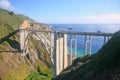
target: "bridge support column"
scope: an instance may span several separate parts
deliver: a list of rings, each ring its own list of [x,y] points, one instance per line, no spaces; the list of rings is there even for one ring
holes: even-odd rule
[[[54,35],[54,57],[53,55],[54,59],[53,57],[54,61],[54,77],[56,77],[59,73],[59,68],[58,64],[59,66],[59,62],[58,59],[59,61],[58,57],[59,59],[58,55],[59,56],[57,52],[58,52],[57,49],[58,48],[57,43],[57,35],[58,37],[57,32],[55,32]]]
[[[91,35],[89,35],[88,41],[87,39],[87,35],[85,35],[84,48],[84,56],[87,54],[91,54],[92,41]]]
[[[70,61],[69,59],[70,63],[69,65],[72,65],[73,58],[72,60],[73,57],[71,56],[73,56],[72,51],[72,35],[70,33],[70,55],[69,53],[70,57],[69,56]]]
[[[20,45],[21,53],[24,54],[25,54],[24,51],[25,45],[27,44],[26,37],[27,39],[27,34],[28,34],[27,30],[25,30],[29,25],[27,21],[25,20],[21,25],[19,29],[20,31]]]
[[[64,64],[63,59],[64,59],[63,56],[64,53],[63,48],[63,34],[59,34],[59,36],[57,40],[58,42],[57,43],[59,44],[57,44],[59,48],[58,49],[59,53],[58,51],[59,57],[59,74],[63,69],[63,62]]]
[[[84,57],[86,55],[87,43],[86,44],[87,39],[87,35],[85,35],[84,47]]]
[[[52,54],[53,50],[52,52],[53,42],[52,44],[53,38],[53,33],[50,33],[50,56],[52,63],[53,61],[53,52]]]
[[[66,68],[68,63],[67,58],[68,57],[67,50],[67,35],[65,34],[59,34],[59,37],[57,33],[55,33],[54,36],[54,76],[57,76],[62,70]]]
[[[21,53],[24,54],[24,49],[26,44],[27,46],[27,41],[25,41],[27,37],[27,31],[22,29],[20,29],[20,45]]]
[[[67,51],[68,53],[67,48],[67,34],[63,34],[63,69],[64,69],[68,66],[68,62],[67,59],[68,61],[68,56]]]
[[[92,54],[91,53],[92,41],[91,35],[89,35],[89,45],[88,54]]]
[[[104,46],[106,43],[106,36],[104,36]]]
[[[78,58],[77,57],[76,50],[77,52],[77,37],[78,36],[74,35],[74,59]]]

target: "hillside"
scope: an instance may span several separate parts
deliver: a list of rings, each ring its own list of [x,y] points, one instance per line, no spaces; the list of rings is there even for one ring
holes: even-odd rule
[[[3,10],[5,9],[0,9],[0,80],[33,80],[39,80],[41,79],[46,80],[46,77],[48,80],[52,80],[51,79],[53,75],[53,71],[51,67],[51,62],[48,54],[45,47],[44,48],[43,44],[36,39],[31,36],[29,36],[29,44],[28,46],[29,52],[26,56],[22,56],[20,53],[20,45],[19,34],[18,30],[20,25],[22,24],[24,20],[29,20],[21,15],[19,15],[11,11]],[[31,23],[37,25],[41,29],[49,29],[49,27],[48,26],[43,24],[37,23],[33,20],[31,18]],[[33,27],[36,28],[38,27]]]
[[[120,31],[119,31],[117,32],[113,35],[113,36],[108,42],[108,43],[101,48],[97,53],[98,54],[92,55],[90,57],[90,55],[76,59],[73,64],[74,65],[72,65],[66,69],[59,75],[57,76],[55,80],[120,80]]]

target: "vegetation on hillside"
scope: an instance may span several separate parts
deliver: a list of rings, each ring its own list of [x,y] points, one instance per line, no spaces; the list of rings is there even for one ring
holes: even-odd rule
[[[32,72],[25,80],[52,80],[53,78],[53,69],[51,68],[44,69],[40,67],[42,66],[38,66],[37,69],[37,71],[36,72]]]
[[[19,51],[19,37],[17,33],[18,31],[18,29],[21,23],[24,21],[23,18],[20,17],[15,14],[14,12],[5,10],[0,8],[0,50],[1,52],[5,51],[8,52],[6,51],[11,51],[12,52],[14,48],[14,51]]]
[[[15,13],[14,15],[14,12],[9,11],[2,9],[0,9],[0,24],[1,24],[9,28],[10,30],[13,29],[19,28],[19,26],[23,21],[24,19],[19,16],[18,17]]]
[[[56,80],[120,80],[120,30],[119,32],[115,33],[112,38],[108,41],[108,43],[101,48],[97,53],[98,54],[91,55],[91,56],[89,55],[82,58],[78,58],[78,59],[74,61],[73,65],[72,65],[66,69],[59,75],[56,78]]]
[[[53,70],[51,68],[51,64],[50,59],[47,52],[45,48],[42,43],[31,36],[29,38],[29,46],[28,44],[29,53],[26,54],[26,56],[22,56],[20,53],[19,32],[18,33],[19,29],[18,31],[20,24],[27,18],[23,18],[21,14],[21,16],[17,14],[16,15],[13,11],[9,11],[1,9],[0,10],[0,80],[25,80],[23,79],[32,80],[38,80],[41,78],[36,78],[36,76],[41,76],[50,80],[53,76]],[[42,73],[44,72],[44,69],[46,73]],[[30,20],[33,21],[34,24],[34,20]]]

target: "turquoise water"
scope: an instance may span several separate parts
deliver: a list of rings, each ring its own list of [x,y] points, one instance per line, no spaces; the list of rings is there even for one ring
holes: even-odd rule
[[[69,28],[73,28],[72,29],[71,31],[75,31],[86,32],[95,32],[99,31],[109,33],[114,33],[119,30],[120,30],[120,24],[51,24],[52,28],[55,30],[69,30]],[[97,52],[103,45],[104,39],[103,37],[97,37],[93,36],[92,39],[92,52],[91,50],[92,54],[93,54]],[[84,36],[77,36],[77,55],[81,56],[84,55]],[[67,38],[68,47],[68,51],[70,51],[70,35],[68,35]],[[74,42],[71,44],[73,44],[72,47],[72,51],[74,54]],[[72,38],[74,38],[74,35],[72,35]]]

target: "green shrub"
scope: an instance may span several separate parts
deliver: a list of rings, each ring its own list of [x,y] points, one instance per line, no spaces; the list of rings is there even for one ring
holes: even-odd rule
[[[37,70],[37,72],[33,72],[24,80],[52,80],[53,76],[53,69],[52,68],[48,68],[44,70],[40,65],[38,65]]]

